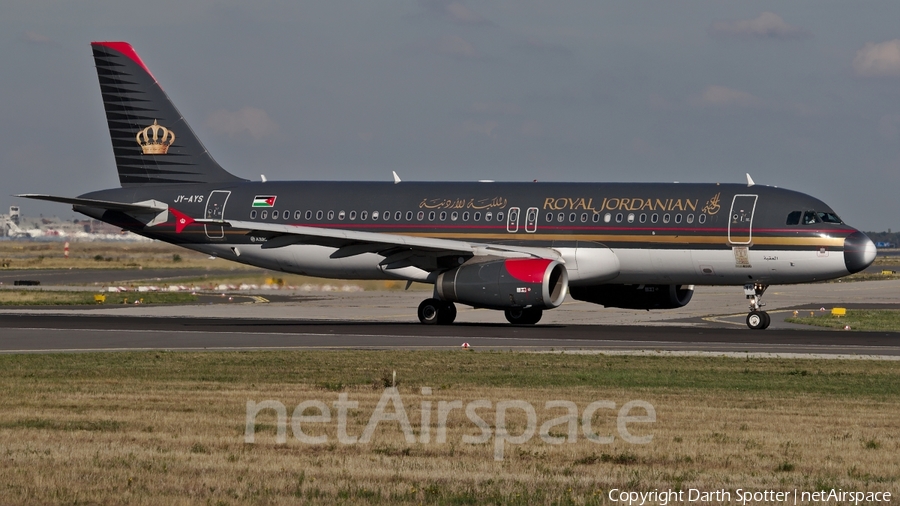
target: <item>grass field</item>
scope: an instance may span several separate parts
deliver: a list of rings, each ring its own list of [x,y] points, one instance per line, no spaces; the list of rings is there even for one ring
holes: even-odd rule
[[[786,318],[787,322],[830,328],[843,329],[849,325],[851,330],[864,331],[900,331],[900,310],[858,310],[850,309],[845,316],[833,316],[829,313],[812,316],[802,316]]]
[[[895,362],[642,357],[455,351],[348,351],[196,353],[161,352],[0,356],[0,502],[20,504],[299,504],[607,504],[610,487],[638,491],[668,488],[814,490],[835,488],[900,492],[900,373]],[[479,399],[494,405],[504,400],[523,400],[536,407],[538,425],[566,413],[559,408],[543,409],[547,400],[573,401],[581,413],[593,401],[608,400],[618,409],[631,400],[648,401],[656,410],[656,422],[629,425],[633,435],[652,436],[650,444],[627,444],[616,427],[616,410],[600,409],[592,424],[597,435],[616,437],[610,445],[585,438],[579,422],[576,443],[549,444],[537,436],[522,444],[506,444],[503,461],[494,460],[494,440],[481,444],[462,443],[462,436],[481,433],[461,409],[449,413],[446,443],[434,443],[435,410],[439,402],[459,400],[464,404]],[[301,401],[319,400],[331,407],[342,393],[360,404],[349,412],[346,433],[360,436],[393,374],[417,441],[407,442],[397,422],[382,422],[367,444],[340,444],[335,422],[302,425],[307,435],[328,437],[323,445],[300,443],[288,424],[286,444],[276,443],[276,417],[270,409],[255,419],[256,443],[245,443],[246,401],[277,400],[286,406],[288,416]],[[523,410],[509,410],[505,425],[514,436],[527,428]],[[421,424],[422,402],[432,402],[430,423]],[[490,427],[496,426],[493,408],[478,411]],[[565,423],[549,431],[554,438],[567,435]],[[432,428],[432,442],[422,443],[423,426]]]
[[[69,259],[64,258],[64,242],[2,241],[0,245],[0,269],[11,270],[52,269],[120,269],[151,268],[204,268],[213,267],[220,268],[251,269],[255,268],[232,262],[215,264],[205,255],[168,244],[157,242],[69,242]]]
[[[98,304],[95,298],[96,293],[80,291],[26,290],[13,290],[5,289],[0,291],[0,306],[48,306],[71,305],[94,305]],[[136,301],[146,304],[169,304],[192,303],[197,301],[198,297],[189,293],[165,292],[155,292],[125,293],[103,293],[105,305],[132,303]]]

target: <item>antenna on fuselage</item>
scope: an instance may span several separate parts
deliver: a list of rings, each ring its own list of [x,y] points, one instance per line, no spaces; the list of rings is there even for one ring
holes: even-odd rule
[[[751,187],[755,185],[755,183],[749,173],[746,173],[747,183],[748,187]]]

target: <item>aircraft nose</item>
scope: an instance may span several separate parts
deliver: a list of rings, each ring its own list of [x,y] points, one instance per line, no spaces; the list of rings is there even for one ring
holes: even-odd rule
[[[852,274],[863,270],[873,263],[876,257],[877,250],[874,243],[862,232],[856,231],[845,238],[844,245],[844,257],[847,270]]]

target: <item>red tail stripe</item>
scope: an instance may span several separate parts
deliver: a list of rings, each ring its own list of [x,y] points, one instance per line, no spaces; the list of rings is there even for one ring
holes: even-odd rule
[[[156,81],[156,79],[130,44],[126,42],[118,42],[100,41],[98,42],[92,42],[91,45],[94,45],[107,47],[121,53],[132,60],[142,68]]]

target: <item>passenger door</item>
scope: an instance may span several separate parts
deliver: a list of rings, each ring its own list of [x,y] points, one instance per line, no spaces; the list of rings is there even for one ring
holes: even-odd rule
[[[735,195],[732,203],[728,229],[728,240],[731,245],[749,245],[752,240],[752,223],[758,196],[742,194],[744,195]]]
[[[222,190],[213,190],[207,201],[204,215],[205,219],[223,220],[226,204],[231,192]],[[224,228],[220,225],[211,225],[204,225],[207,237],[211,239],[220,239],[224,238]]]

